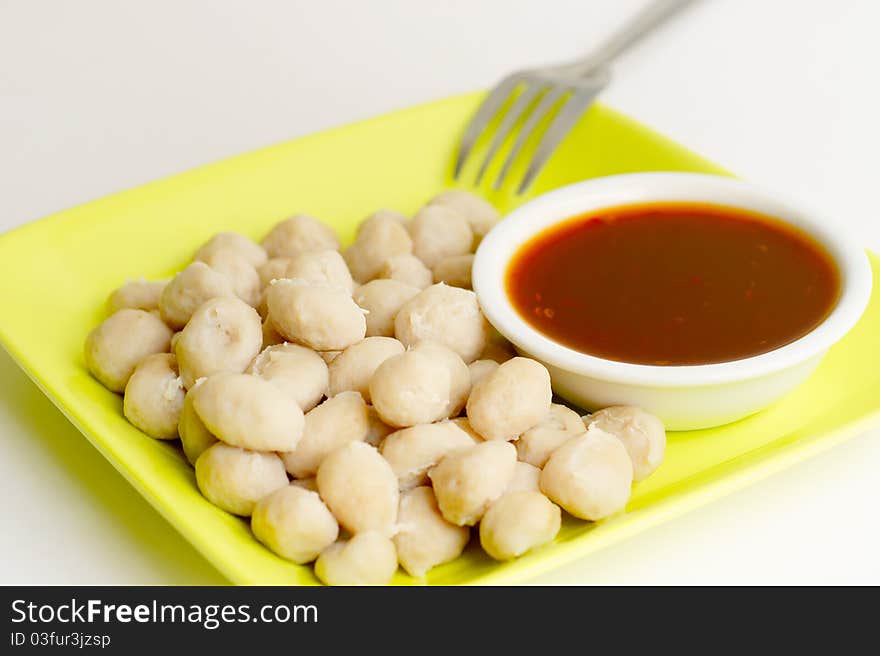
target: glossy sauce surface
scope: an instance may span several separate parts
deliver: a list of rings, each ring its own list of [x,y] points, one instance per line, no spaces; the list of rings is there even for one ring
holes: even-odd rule
[[[515,308],[526,321],[550,339],[581,352],[612,360],[649,365],[693,365],[730,361],[768,352],[802,337],[824,320],[834,307],[840,291],[840,275],[832,258],[812,237],[774,219],[735,208],[689,203],[662,203],[611,208],[565,221],[538,234],[515,254],[506,272],[506,290]]]

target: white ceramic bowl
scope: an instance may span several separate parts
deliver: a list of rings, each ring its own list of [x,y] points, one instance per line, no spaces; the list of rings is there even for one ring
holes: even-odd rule
[[[659,172],[612,176],[570,185],[538,197],[512,212],[482,240],[473,267],[473,285],[487,319],[524,354],[543,362],[550,371],[555,393],[588,410],[616,404],[638,405],[661,418],[669,430],[689,430],[725,424],[757,412],[776,401],[808,377],[831,346],[852,328],[864,311],[870,295],[872,274],[865,252],[834,227],[834,222],[802,210],[737,179],[709,175]],[[619,362],[588,355],[555,342],[528,324],[511,304],[505,289],[505,272],[514,253],[533,236],[556,223],[602,208],[659,201],[690,201],[742,208],[775,217],[807,232],[823,245],[835,260],[841,275],[841,295],[829,316],[810,333],[778,349],[752,357],[715,364],[684,366],[654,366]]]

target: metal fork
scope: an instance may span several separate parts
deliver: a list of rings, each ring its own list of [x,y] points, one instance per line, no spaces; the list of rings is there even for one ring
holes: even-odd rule
[[[491,136],[488,126],[504,106],[509,104],[509,108],[502,116],[477,174],[476,185],[480,183],[492,161],[518,123],[523,121],[513,144],[493,184],[496,191],[501,187],[513,164],[540,123],[556,105],[560,105],[540,139],[516,193],[521,194],[527,190],[556,148],[590,104],[610,80],[609,64],[620,54],[693,0],[656,0],[633,17],[586,57],[569,63],[518,71],[506,76],[488,95],[465,130],[455,162],[454,179],[459,178],[474,147],[482,135]]]

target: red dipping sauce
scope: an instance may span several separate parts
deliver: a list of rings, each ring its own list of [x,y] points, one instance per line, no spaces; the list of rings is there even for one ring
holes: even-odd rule
[[[571,219],[543,231],[521,247],[507,268],[506,291],[518,313],[531,325],[550,339],[586,354],[617,361],[653,365],[696,365],[731,361],[771,351],[804,336],[822,322],[834,308],[841,289],[840,274],[830,254],[811,236],[774,218],[736,208],[692,203],[655,203],[606,209]]]

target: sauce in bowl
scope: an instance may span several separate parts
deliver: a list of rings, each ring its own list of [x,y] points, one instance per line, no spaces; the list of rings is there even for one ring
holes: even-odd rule
[[[809,235],[774,218],[735,208],[704,204],[667,202],[610,208],[567,220],[541,232],[517,250],[506,271],[506,291],[515,309],[527,322],[550,339],[580,352],[614,361],[652,365],[697,365],[732,361],[772,351],[809,333],[831,313],[841,292],[841,281],[837,266],[825,249]]]

